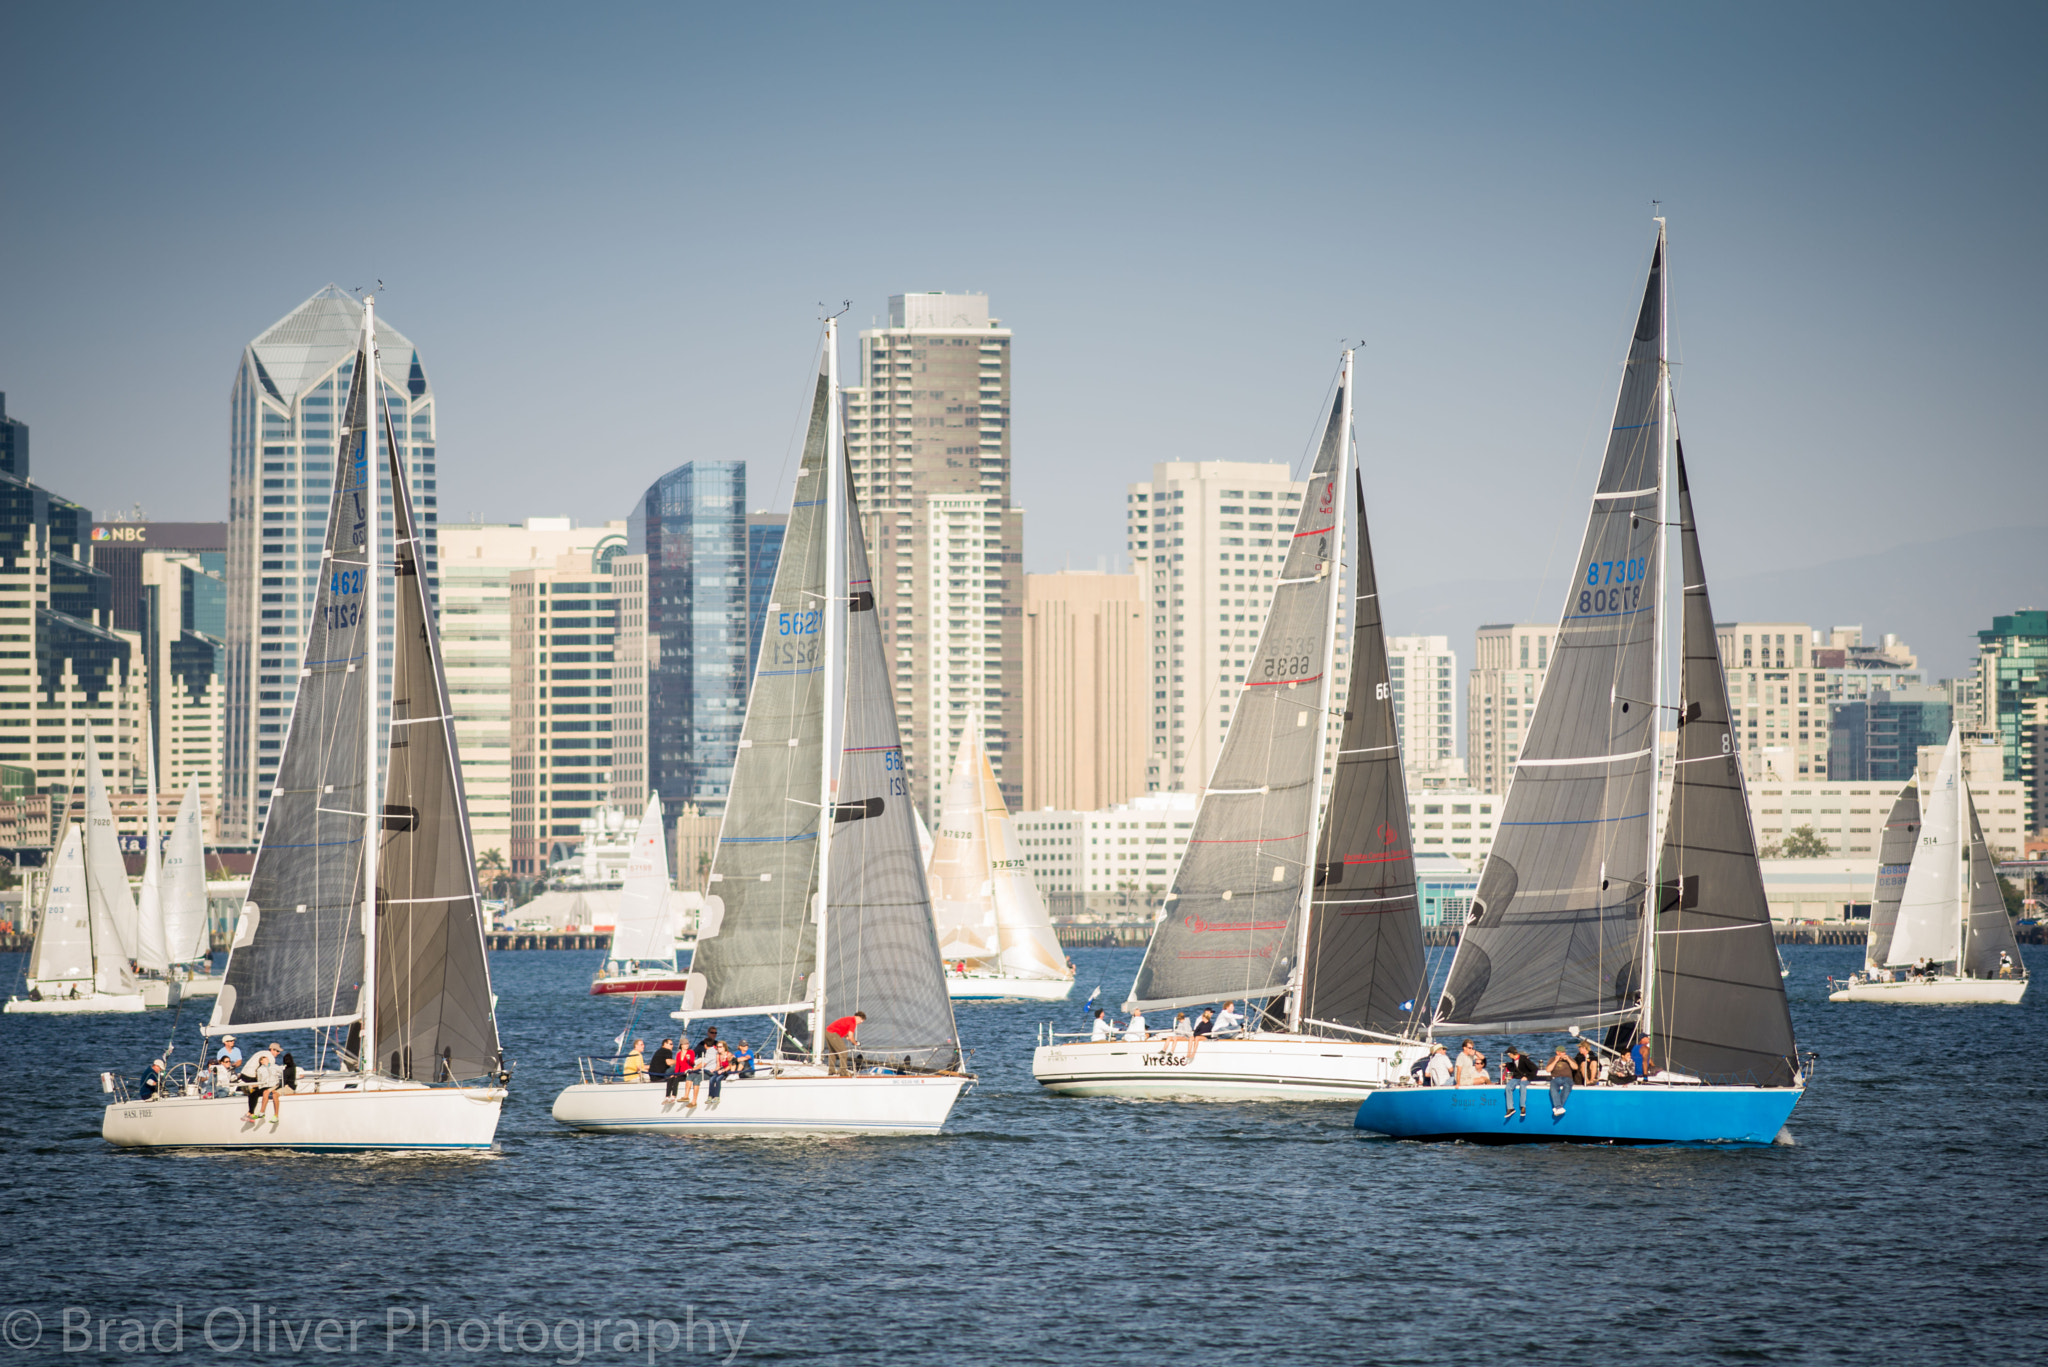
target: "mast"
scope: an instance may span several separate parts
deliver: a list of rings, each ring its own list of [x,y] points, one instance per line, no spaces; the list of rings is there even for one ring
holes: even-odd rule
[[[1964,821],[1967,798],[1967,786],[1962,772],[1960,745],[1954,793],[1961,869],[1957,878],[1955,960],[1957,977],[1965,976],[1965,959],[1969,904],[1974,876],[1974,827]]]
[[[1340,492],[1334,500],[1336,517],[1331,556],[1325,563],[1325,571],[1333,577],[1325,621],[1324,648],[1325,666],[1321,672],[1317,717],[1318,733],[1310,803],[1311,835],[1307,846],[1312,861],[1318,842],[1315,835],[1324,821],[1323,753],[1327,749],[1335,667],[1334,659],[1340,603],[1339,586],[1345,541],[1343,476],[1352,446],[1353,376],[1353,349],[1345,349],[1340,370],[1340,443],[1336,468],[1331,477],[1331,487]],[[1314,876],[1303,877],[1296,917],[1297,926],[1292,987],[1288,995],[1287,1032],[1300,1033],[1315,881]]]
[[[1658,380],[1658,453],[1655,538],[1660,552],[1654,556],[1653,657],[1650,705],[1651,778],[1649,795],[1652,818],[1646,823],[1648,844],[1644,878],[1639,981],[1643,984],[1641,1009],[1637,1021],[1637,1033],[1662,1034],[1652,1028],[1658,906],[1663,882],[1659,857],[1663,845],[1665,814],[1659,797],[1662,766],[1662,728],[1666,669],[1666,557],[1662,552],[1669,525],[1669,472],[1673,450],[1672,396],[1668,352],[1668,262],[1665,218],[1658,216],[1657,258],[1663,265],[1659,278]]]
[[[842,613],[847,605],[843,477],[835,316],[826,318],[824,343],[827,363],[825,480],[822,495],[826,539],[821,651],[824,687],[823,743],[821,747],[818,852],[815,913],[816,943],[812,982],[811,1045],[813,1062],[823,1062],[829,926],[829,880],[831,836],[836,817],[836,797],[840,747],[838,741],[844,713],[843,671],[840,667]]]
[[[376,570],[376,553],[382,527],[373,415],[378,401],[378,366],[374,327],[374,293],[365,293],[362,343],[358,355],[357,388],[364,388],[366,399],[362,426],[354,435],[366,472],[367,517],[365,521],[363,617],[365,730],[363,895],[363,979],[359,1001],[361,1029],[358,1067],[365,1075],[375,1071],[376,1047],[377,925],[378,847],[382,794],[378,781],[379,765],[377,720],[379,699],[378,610],[382,588]]]

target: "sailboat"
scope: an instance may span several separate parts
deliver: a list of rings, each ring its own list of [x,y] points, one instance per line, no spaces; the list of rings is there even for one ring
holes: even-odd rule
[[[948,993],[955,1000],[1064,1000],[1071,992],[1075,975],[1060,945],[1041,896],[1012,833],[1010,819],[978,726],[970,726],[960,745],[954,771],[944,796],[939,829],[925,858]]]
[[[769,1017],[775,1031],[753,1077],[726,1083],[719,1098],[666,1096],[667,1088],[607,1077],[599,1060],[584,1060],[584,1080],[563,1090],[552,1107],[556,1120],[583,1130],[736,1135],[936,1133],[968,1084],[937,946],[872,582],[839,428],[835,322],[827,319],[822,359],[785,539],[766,612],[767,637],[749,700],[682,1009],[671,1014],[683,1024],[725,1018]],[[827,1026],[848,1019],[863,1012],[850,1059],[828,1065]]]
[[[1356,1114],[1356,1127],[1401,1138],[1512,1141],[1771,1143],[1802,1094],[1803,1082],[1762,882],[1685,467],[1673,410],[1666,346],[1665,227],[1662,220],[1580,553],[1542,691],[1433,1021],[1435,1035],[1570,1033],[1615,1054],[1646,1034],[1654,1069],[1634,1085],[1578,1087],[1559,1113],[1546,1099],[1504,1119],[1504,1088],[1401,1086],[1367,1096]],[[1678,703],[1665,703],[1665,541],[1673,465],[1683,562],[1682,673]],[[1679,728],[1668,813],[1657,821],[1662,714],[1671,711]]]
[[[103,1137],[123,1147],[283,1148],[320,1151],[484,1149],[491,1145],[506,1091],[483,937],[484,923],[438,638],[403,453],[380,394],[373,297],[365,300],[322,563],[291,719],[249,887],[206,1035],[237,1034],[252,1051],[287,1031],[313,1031],[292,1092],[274,1120],[249,1114],[241,1096],[210,1096],[202,1083],[148,1101],[120,1097],[104,1111]],[[384,592],[395,599],[389,730],[380,792],[378,615]],[[393,491],[393,555],[387,564],[378,556],[380,474]],[[379,470],[375,430],[381,415],[387,461]]]
[[[129,1013],[166,1007],[174,1001],[174,986],[160,978],[144,979],[135,970],[142,949],[137,907],[118,842],[117,829],[95,745],[88,745],[85,821],[82,826],[68,823],[57,847],[26,976],[25,995],[10,998],[3,1011],[10,1014],[74,1014]]]
[[[1356,486],[1357,560],[1353,672],[1327,811],[1322,778],[1338,620],[1347,472],[1351,468],[1352,354],[1346,351],[1333,405],[1260,642],[1160,921],[1155,927],[1125,1009],[1158,1013],[1236,1001],[1262,1004],[1252,1029],[1196,1042],[1151,1031],[1146,1038],[1069,1039],[1042,1027],[1032,1069],[1040,1084],[1059,1093],[1220,1100],[1351,1099],[1389,1083],[1422,1049],[1416,1005],[1427,983],[1403,777],[1362,487]]]
[[[625,871],[610,949],[590,987],[592,995],[680,993],[686,989],[685,971],[680,964],[678,919],[670,886],[660,796],[651,793],[634,840]]]
[[[1883,845],[1865,970],[1831,990],[1829,1001],[1874,1001],[1916,1004],[2018,1004],[2029,982],[1999,881],[1960,762],[1960,729],[1953,727],[1925,803],[1911,781],[1895,805]],[[1911,801],[1904,839],[1894,841],[1893,828]],[[1886,878],[1901,863],[1906,864],[1903,880]]]
[[[171,974],[182,999],[217,996],[225,978],[212,972],[212,936],[201,824],[201,799],[196,785],[187,785],[161,856],[159,904]]]

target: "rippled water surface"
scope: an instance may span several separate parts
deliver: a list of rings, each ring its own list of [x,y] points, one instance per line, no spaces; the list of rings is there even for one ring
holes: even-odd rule
[[[1210,1364],[1855,1362],[1859,1364],[2040,1362],[2048,1336],[2041,1146],[2048,1141],[2048,994],[2038,982],[2021,1009],[1908,1008],[1825,1002],[1825,976],[1856,964],[1860,950],[1786,948],[1795,1023],[1821,1072],[1789,1126],[1795,1142],[1758,1150],[1427,1147],[1360,1136],[1345,1105],[1202,1105],[1059,1099],[1040,1094],[1028,1071],[1037,1021],[1079,1022],[1080,1008],[962,1003],[959,1023],[981,1079],[938,1138],[780,1142],[584,1136],[560,1129],[547,1112],[579,1053],[604,1050],[626,1008],[586,995],[592,954],[499,952],[492,964],[515,1087],[493,1156],[389,1158],[115,1153],[100,1140],[99,1069],[137,1071],[162,1047],[171,1017],[0,1018],[6,1333],[12,1346],[39,1320],[43,1337],[15,1360],[83,1363],[165,1357],[120,1335],[134,1316],[174,1348],[174,1307],[184,1306],[183,1360]],[[1081,988],[1120,998],[1136,967],[1136,951],[1079,951]],[[179,1059],[197,1052],[197,1016],[181,1022]],[[446,1319],[425,1350],[407,1323]],[[654,1011],[635,1032],[657,1037],[669,1023]],[[18,984],[20,956],[0,956],[0,975]],[[2027,950],[2034,974],[2048,973],[2048,950]]]

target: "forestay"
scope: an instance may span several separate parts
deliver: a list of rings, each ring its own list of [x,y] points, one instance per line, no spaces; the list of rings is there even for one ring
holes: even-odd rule
[[[1920,806],[1917,779],[1909,779],[1898,795],[1887,819],[1881,842],[1866,948],[1866,964],[1875,967],[1886,963],[1920,827]]]
[[[1322,687],[1331,663],[1330,605],[1337,590],[1342,546],[1341,482],[1346,453],[1345,396],[1340,385],[1309,480],[1304,505],[1282,566],[1266,623],[1160,921],[1156,924],[1127,1006],[1150,1009],[1274,994],[1284,989],[1293,971],[1300,909],[1316,819],[1317,774],[1326,732]]]
[[[1655,930],[1651,1030],[1666,1066],[1713,1082],[1767,1086],[1793,1085],[1796,1049],[1731,719],[1727,689],[1681,448],[1676,467],[1683,568],[1682,661],[1677,759],[1661,861],[1661,880]]]
[[[1611,430],[1544,684],[1505,798],[1502,815],[1437,1013],[1442,1027],[1501,1031],[1591,1027],[1635,1015],[1639,1007],[1641,918],[1649,875],[1658,737],[1655,701],[1661,526],[1664,241],[1660,231],[1622,379]]]
[[[1318,847],[1303,984],[1302,1018],[1382,1033],[1412,1034],[1426,989],[1424,952],[1404,775],[1361,474],[1356,490],[1356,587],[1351,679],[1334,780]]]

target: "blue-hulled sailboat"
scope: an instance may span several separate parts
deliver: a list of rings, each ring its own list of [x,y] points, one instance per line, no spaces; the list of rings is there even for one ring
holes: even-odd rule
[[[1435,1014],[1435,1036],[1564,1032],[1594,1041],[1615,1061],[1647,1034],[1649,1071],[1632,1082],[1573,1088],[1559,1111],[1535,1084],[1527,1107],[1508,1115],[1503,1087],[1404,1086],[1371,1093],[1357,1111],[1357,1128],[1401,1138],[1486,1142],[1769,1143],[1780,1133],[1804,1086],[1766,902],[1672,400],[1667,350],[1664,225],[1662,221],[1578,563],[1537,710],[1518,758],[1499,828]],[[1678,702],[1664,702],[1665,530],[1676,521],[1683,565],[1682,668]],[[1657,819],[1663,715],[1671,712],[1678,730],[1668,809]]]

